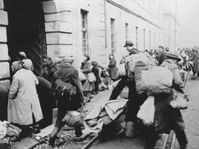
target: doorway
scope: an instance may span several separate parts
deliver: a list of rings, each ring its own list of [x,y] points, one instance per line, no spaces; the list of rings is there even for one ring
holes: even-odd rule
[[[44,16],[41,0],[5,0],[5,8],[8,13],[8,22],[9,22],[7,30],[8,46],[9,52],[9,56],[10,56],[12,61],[17,59],[17,58],[19,51],[23,51],[26,53],[27,57],[31,59],[33,62],[35,74],[39,75],[41,71],[42,60],[43,56],[47,54],[46,37],[45,33]]]

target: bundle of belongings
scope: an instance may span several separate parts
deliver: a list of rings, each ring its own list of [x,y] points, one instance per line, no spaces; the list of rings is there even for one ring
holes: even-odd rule
[[[162,93],[170,93],[173,80],[173,73],[168,69],[166,67],[158,66],[149,67],[144,64],[145,63],[139,62],[136,65],[135,74],[136,84],[136,88],[139,94],[140,93],[147,92],[148,95],[156,95]]]
[[[139,94],[145,93],[149,96],[143,104],[140,109],[140,110],[137,115],[146,125],[151,125],[153,122],[155,109],[154,104],[154,96],[161,94],[165,94],[173,92],[173,99],[170,104],[173,108],[182,109],[186,109],[188,105],[188,99],[186,95],[172,88],[173,87],[173,83],[178,84],[182,84],[182,82],[179,70],[176,64],[170,60],[168,59],[163,62],[161,66],[155,66],[153,65],[145,59],[139,59],[133,65],[133,69],[136,85],[136,89]]]
[[[146,52],[142,52],[144,53],[133,54],[127,57],[126,59],[128,70],[129,75],[133,74],[135,72],[136,64],[137,62],[141,62],[145,64],[147,66],[154,66],[155,64],[155,59],[154,59]]]
[[[118,100],[113,100],[107,101],[103,103],[98,105],[88,114],[84,120],[84,126],[87,131],[93,133],[98,133],[102,131],[104,127],[109,125],[111,124],[119,118],[120,118],[121,115],[124,114],[125,109],[127,101],[126,99],[116,99]],[[112,128],[108,129],[111,130],[111,129]]]
[[[66,123],[67,126],[72,127],[77,126],[75,125],[80,125],[82,123],[81,114],[79,112],[75,111],[68,111],[64,118],[61,120]]]
[[[10,148],[10,144],[12,140],[13,140],[17,137],[19,136],[19,135],[22,131],[23,130],[18,127],[6,121],[0,121],[0,149],[8,149]]]

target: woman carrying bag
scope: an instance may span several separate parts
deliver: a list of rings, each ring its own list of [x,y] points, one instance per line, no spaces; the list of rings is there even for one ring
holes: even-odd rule
[[[87,55],[84,55],[84,62],[82,62],[81,69],[84,74],[86,78],[86,79],[83,83],[83,91],[85,95],[88,99],[88,101],[91,95],[91,92],[94,91],[94,83],[96,80],[95,76],[94,75],[91,71],[92,71],[92,65],[90,59],[91,58]]]

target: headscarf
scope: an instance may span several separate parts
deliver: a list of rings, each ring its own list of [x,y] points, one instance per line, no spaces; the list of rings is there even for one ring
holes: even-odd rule
[[[25,59],[23,60],[22,61],[22,66],[24,69],[31,70],[33,71],[34,69],[32,61],[29,59]]]
[[[21,61],[14,61],[12,64],[12,69],[13,73],[14,73],[21,69],[22,67],[21,63],[19,62]]]

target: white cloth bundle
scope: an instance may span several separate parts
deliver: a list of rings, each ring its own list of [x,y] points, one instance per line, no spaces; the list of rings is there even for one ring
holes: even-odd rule
[[[142,119],[142,122],[146,125],[151,125],[154,121],[155,110],[154,101],[154,99],[155,101],[154,96],[149,96],[146,100],[141,106],[139,112],[138,110],[137,116],[141,121]]]

